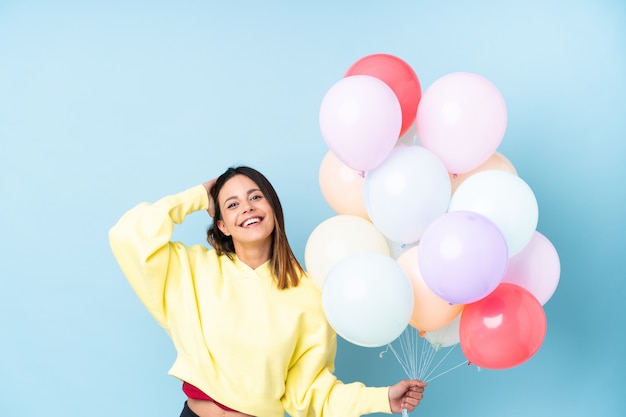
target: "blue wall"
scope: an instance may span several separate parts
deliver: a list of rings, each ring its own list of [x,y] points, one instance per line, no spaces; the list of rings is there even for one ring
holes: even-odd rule
[[[107,231],[123,212],[141,200],[153,200],[209,179],[233,164],[246,163],[263,170],[275,184],[285,205],[288,235],[301,261],[308,236],[317,225],[334,214],[321,195],[316,174],[327,149],[319,131],[318,114],[322,97],[355,60],[378,51],[400,56],[416,70],[424,89],[441,76],[456,71],[477,72],[493,82],[506,99],[509,116],[507,132],[500,149],[534,191],[539,205],[539,231],[550,239],[559,252],[562,268],[559,288],[545,306],[548,322],[546,340],[537,354],[521,366],[501,372],[464,367],[431,382],[418,416],[626,416],[623,298],[626,294],[624,249],[626,192],[622,166],[626,160],[626,4],[622,0],[328,1],[304,2],[272,1],[102,1],[98,2],[2,0],[0,4],[0,256],[0,415],[176,416],[184,399],[178,382],[165,374],[175,355],[165,334],[146,313],[123,278],[108,248]],[[394,357],[341,341],[336,373],[345,381],[358,379],[373,385],[389,384],[405,376]],[[203,242],[207,218],[193,215],[175,234],[188,243]]]

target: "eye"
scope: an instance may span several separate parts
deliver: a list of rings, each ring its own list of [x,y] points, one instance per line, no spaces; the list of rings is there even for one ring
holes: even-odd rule
[[[259,200],[263,198],[263,195],[261,194],[252,194],[250,198],[252,201]]]
[[[232,202],[225,207],[228,209],[235,208],[238,204],[237,202]]]

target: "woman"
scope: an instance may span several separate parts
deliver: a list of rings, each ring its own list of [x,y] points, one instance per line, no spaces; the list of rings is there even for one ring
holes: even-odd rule
[[[297,261],[287,241],[281,204],[272,185],[261,172],[243,166],[229,169],[217,178],[152,204],[142,203],[126,213],[110,231],[111,248],[122,270],[142,302],[171,338],[177,351],[177,357],[169,373],[181,380],[187,397],[181,416],[283,417],[285,412],[292,416],[343,417],[379,412],[398,413],[404,408],[411,412],[422,398],[425,382],[404,380],[390,387],[367,387],[360,383],[344,384],[333,375],[337,336],[325,319],[319,290]],[[200,210],[208,210],[214,221],[208,231],[209,249],[203,245],[186,246],[179,242],[170,241],[175,224],[182,223],[186,215]]]

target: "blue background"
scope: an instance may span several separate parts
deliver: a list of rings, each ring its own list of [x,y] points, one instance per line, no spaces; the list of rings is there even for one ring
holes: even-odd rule
[[[407,61],[417,73],[424,90],[441,76],[458,71],[476,72],[493,82],[504,96],[509,115],[506,135],[499,149],[533,190],[539,203],[539,230],[559,251],[562,270],[558,290],[545,306],[549,329],[540,351],[526,363],[510,370],[494,371],[465,366],[431,382],[417,416],[626,416],[624,334],[626,199],[622,168],[626,157],[626,3],[622,0],[329,1],[303,2],[271,1],[1,1],[0,6],[0,234],[0,416],[178,416],[184,399],[178,382],[166,374],[175,354],[166,335],[144,310],[119,271],[108,246],[107,231],[122,213],[140,201],[152,200],[210,179],[232,164],[247,163],[266,173],[282,197],[290,240],[301,262],[307,238],[316,226],[334,214],[321,195],[317,174],[327,148],[319,132],[318,113],[323,95],[357,59],[372,53],[390,53]],[[405,376],[394,357],[341,341],[336,372],[345,381],[361,380],[372,385],[387,385]],[[193,214],[174,236],[189,243],[203,243],[207,217]]]

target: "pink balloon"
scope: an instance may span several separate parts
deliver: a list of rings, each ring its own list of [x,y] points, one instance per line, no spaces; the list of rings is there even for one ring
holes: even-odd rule
[[[461,316],[459,329],[460,335],[460,344],[464,354],[468,360],[476,366],[492,369],[505,369],[517,366],[526,361],[536,353],[542,344],[545,337],[547,325],[545,313],[539,302],[525,289],[514,284],[502,283],[491,293],[484,298],[476,302],[465,306]]]
[[[331,87],[324,97],[320,108],[319,121],[322,134],[326,143],[339,160],[352,169],[359,171],[367,171],[379,165],[388,155],[395,145],[399,136],[402,123],[402,114],[400,104],[396,95],[389,86],[377,78],[366,75],[356,75],[343,78]]]
[[[502,282],[516,284],[524,288],[536,297],[539,302],[543,305],[551,298],[555,291],[560,278],[560,262],[558,254],[555,248],[549,240],[539,232],[535,231],[529,243],[518,253],[514,256],[510,258],[508,266]]]
[[[500,92],[490,81],[476,74],[460,72],[450,74],[436,80],[424,93],[418,108],[416,122],[419,137],[424,147],[435,153],[443,162],[450,173],[460,174],[468,172],[485,162],[496,150],[504,137],[507,121],[507,112],[504,100]]]
[[[443,299],[454,304],[465,304],[474,302],[486,296],[501,283],[508,261],[508,253],[505,238],[495,224],[482,215],[468,211],[457,211],[444,214],[434,221],[423,234],[418,247],[421,275],[429,288]]]

